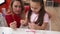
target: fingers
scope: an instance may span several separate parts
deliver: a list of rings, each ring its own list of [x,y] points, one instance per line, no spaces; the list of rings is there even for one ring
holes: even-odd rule
[[[28,23],[29,25],[30,30],[31,29],[35,29],[35,25],[32,23]]]
[[[22,20],[20,21],[22,26],[23,25],[25,24],[25,20]]]
[[[36,30],[41,29],[40,25],[39,27],[38,24],[33,23],[29,23],[29,28],[31,29],[35,29]]]
[[[14,22],[12,22],[11,21],[10,26],[12,29],[16,29],[17,28],[17,24],[15,20]]]
[[[21,24],[25,23],[24,22],[24,20],[21,20]]]

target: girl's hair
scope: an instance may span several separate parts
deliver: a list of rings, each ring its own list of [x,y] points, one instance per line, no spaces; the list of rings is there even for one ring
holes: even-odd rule
[[[13,9],[12,8],[14,1],[19,1],[21,5],[21,13],[19,14],[22,14],[18,16],[22,17],[24,16],[24,7],[24,6],[22,2],[22,0],[11,0],[10,4],[9,9],[11,12],[12,13],[13,13]],[[22,15],[23,15],[23,16],[22,16]]]
[[[38,24],[40,27],[43,23],[44,16],[46,12],[44,8],[44,4],[43,0],[30,0],[33,2],[39,2],[41,6],[41,8],[38,13],[39,13],[39,15],[37,21],[36,20],[35,24]],[[28,13],[28,20],[30,23],[30,17],[32,12],[31,7]]]

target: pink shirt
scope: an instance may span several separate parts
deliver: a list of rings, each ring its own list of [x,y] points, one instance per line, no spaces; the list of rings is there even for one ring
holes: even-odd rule
[[[46,29],[46,30],[50,30],[50,26],[49,15],[46,13],[45,13],[43,21],[43,23],[48,23],[48,25]],[[30,20],[33,24],[38,18],[38,14],[32,13],[31,18],[30,16]],[[28,14],[28,13],[27,11],[26,18]]]
[[[38,18],[38,14],[32,13],[32,16],[31,14],[30,20],[31,22],[35,22]],[[47,13],[45,13],[43,21],[44,23],[48,23],[49,21],[49,17]],[[27,18],[27,13],[26,16]]]

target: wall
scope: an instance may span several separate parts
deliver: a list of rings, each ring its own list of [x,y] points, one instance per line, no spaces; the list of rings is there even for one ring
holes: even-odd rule
[[[6,0],[6,2],[2,5],[0,5],[0,11],[1,13],[2,10],[1,9],[4,8],[8,9],[9,3],[10,5],[10,0]]]

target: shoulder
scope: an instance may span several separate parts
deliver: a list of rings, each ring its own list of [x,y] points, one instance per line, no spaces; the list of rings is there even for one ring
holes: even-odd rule
[[[5,18],[9,18],[13,16],[11,15],[13,14],[7,13],[5,14]]]
[[[49,16],[48,13],[45,13],[44,17]]]
[[[42,22],[49,22],[49,17],[48,13],[45,13],[44,17],[44,21]]]
[[[25,13],[29,10],[29,6],[24,6],[25,12]]]

